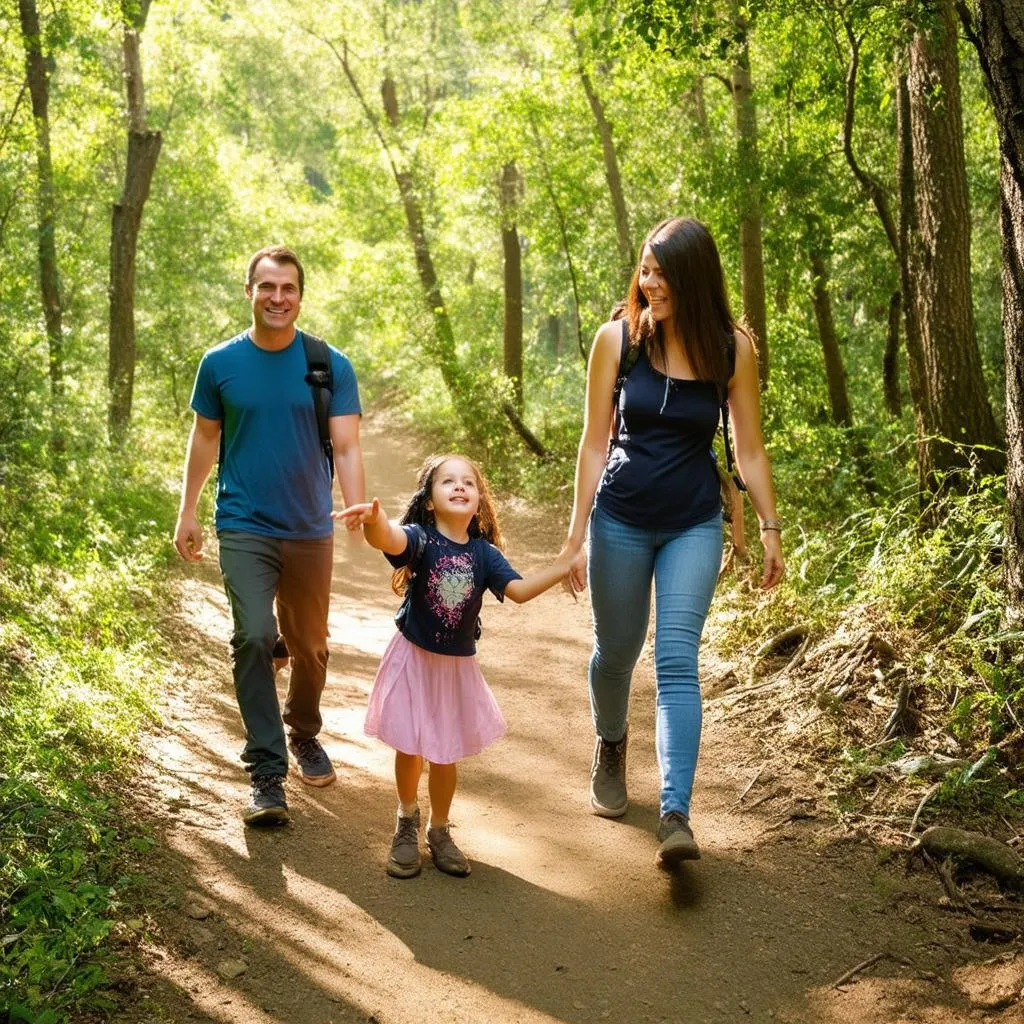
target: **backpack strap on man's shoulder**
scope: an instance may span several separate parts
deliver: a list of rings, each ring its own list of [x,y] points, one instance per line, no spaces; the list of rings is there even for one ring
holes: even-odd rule
[[[329,412],[333,389],[333,376],[329,348],[324,340],[305,331],[301,332],[307,367],[306,382],[310,385],[317,423],[320,444],[329,465],[332,481],[334,473],[333,447],[330,436],[329,425]]]

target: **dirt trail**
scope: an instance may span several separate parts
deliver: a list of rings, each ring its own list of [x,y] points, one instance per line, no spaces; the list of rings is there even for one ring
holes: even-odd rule
[[[394,815],[391,751],[362,734],[362,716],[378,658],[392,632],[395,603],[382,556],[339,535],[331,617],[331,656],[322,738],[338,769],[339,784],[317,791],[288,778],[293,825],[277,831],[246,830],[238,818],[247,790],[239,763],[240,727],[226,655],[227,607],[212,560],[184,582],[186,620],[181,626],[182,688],[168,698],[167,728],[151,741],[149,786],[163,845],[160,861],[169,907],[159,913],[148,957],[157,980],[146,983],[162,1014],[142,1001],[124,1018],[294,1024],[520,1021],[524,1022],[762,1021],[948,1022],[979,1019],[950,984],[945,958],[961,939],[922,918],[909,880],[876,867],[870,851],[856,843],[825,847],[810,821],[785,824],[738,809],[737,798],[761,765],[757,751],[711,710],[707,715],[693,816],[704,859],[673,877],[654,868],[658,781],[653,744],[653,677],[647,652],[638,668],[631,714],[630,811],[617,823],[590,815],[586,786],[593,739],[584,676],[589,650],[589,608],[558,589],[522,607],[485,602],[480,661],[509,722],[509,736],[463,766],[453,814],[457,840],[474,863],[470,879],[454,880],[426,864],[421,877],[403,882],[386,877],[383,866]],[[369,486],[395,514],[410,489],[414,466],[402,446],[369,424],[364,440]],[[503,511],[511,561],[523,572],[549,558],[558,547],[557,525],[513,506]],[[848,969],[883,950],[908,957],[915,969],[884,958],[840,991],[830,985]],[[246,972],[227,982],[217,972],[229,960],[244,961]]]

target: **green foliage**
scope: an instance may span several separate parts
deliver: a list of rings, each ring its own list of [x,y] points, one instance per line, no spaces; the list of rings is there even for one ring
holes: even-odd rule
[[[4,485],[0,490],[0,773],[0,1001],[14,1020],[57,1023],[84,1012],[111,1010],[110,968],[114,960],[113,933],[126,905],[138,899],[133,863],[149,843],[126,821],[116,790],[136,768],[138,731],[154,721],[155,696],[165,676],[166,654],[156,629],[157,617],[171,597],[164,585],[173,504],[156,468],[143,458],[114,458],[83,425],[67,436],[55,470],[47,448],[25,428],[0,451]]]
[[[729,599],[741,610],[733,621],[734,637],[767,634],[795,621],[809,621],[817,635],[826,635],[852,617],[870,620],[873,628],[895,639],[914,674],[933,690],[931,700],[948,708],[948,730],[968,752],[994,742],[1019,727],[1018,714],[1024,700],[1024,660],[1020,653],[1021,632],[1004,628],[1006,609],[1000,578],[1005,529],[1005,491],[1003,478],[984,478],[965,493],[954,488],[955,478],[944,482],[950,488],[923,505],[911,486],[900,496],[852,511],[840,523],[826,514],[817,526],[811,517],[802,517],[789,551],[789,578],[768,616],[758,615],[736,589]],[[958,793],[979,774],[981,766],[949,790]]]

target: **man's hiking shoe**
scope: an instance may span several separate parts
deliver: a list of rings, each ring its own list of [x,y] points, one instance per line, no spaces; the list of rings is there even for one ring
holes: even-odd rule
[[[591,804],[596,814],[605,817],[614,818],[622,816],[628,808],[628,798],[625,777],[625,766],[628,732],[619,742],[609,742],[598,736],[595,747],[591,773]]]
[[[306,784],[317,787],[325,786],[336,780],[336,772],[328,756],[316,738],[299,738],[291,737],[287,743],[296,760],[301,780]]]
[[[470,875],[471,867],[467,859],[451,838],[449,826],[430,827],[427,832],[427,845],[434,864],[442,872],[459,877],[464,877]]]
[[[246,825],[259,826],[273,826],[286,824],[290,820],[284,793],[284,777],[279,775],[259,775],[251,778],[251,801],[243,813],[243,820]]]
[[[687,817],[680,812],[676,811],[663,816],[660,821],[658,832],[659,847],[656,857],[657,866],[667,870],[671,869],[683,861],[700,859],[700,852]]]
[[[388,861],[386,867],[387,875],[398,878],[409,878],[418,875],[421,869],[422,860],[418,844],[418,835],[420,823],[420,812],[418,808],[411,817],[398,816],[395,833],[393,837]]]

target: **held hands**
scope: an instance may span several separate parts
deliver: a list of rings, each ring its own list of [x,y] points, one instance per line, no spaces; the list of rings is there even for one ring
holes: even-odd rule
[[[585,590],[587,585],[587,553],[585,545],[577,547],[568,540],[555,560],[559,563],[565,563],[568,567],[568,573],[564,580],[564,586],[574,598]]]
[[[379,522],[382,516],[379,498],[375,498],[370,502],[358,503],[347,507],[339,512],[331,512],[332,519],[341,521],[350,532],[354,532],[366,525],[373,525]]]
[[[179,516],[174,533],[173,542],[178,553],[187,561],[197,561],[203,559],[203,538],[202,529],[195,515],[182,512]]]

